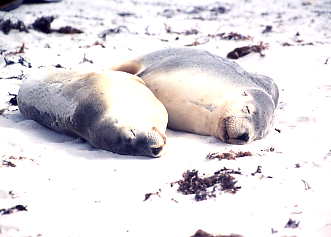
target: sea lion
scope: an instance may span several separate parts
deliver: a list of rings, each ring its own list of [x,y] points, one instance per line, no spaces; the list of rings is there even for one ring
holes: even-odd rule
[[[20,87],[17,99],[20,112],[27,118],[31,119],[55,131],[69,135],[81,137],[90,143],[94,147],[122,154],[156,157],[161,156],[166,140],[165,132],[168,120],[167,112],[163,105],[144,84],[142,80],[136,76],[123,72],[110,71],[99,73],[80,73],[72,71],[51,72],[46,76],[42,75],[37,78],[26,79]]]
[[[170,48],[157,51],[112,67],[113,70],[124,71],[138,76],[144,80],[146,84],[166,107],[169,117],[168,127],[172,129],[190,132],[203,135],[211,135],[219,138],[224,142],[234,144],[245,144],[265,136],[270,128],[278,102],[278,88],[271,78],[265,76],[248,73],[236,63],[203,50],[187,48]]]

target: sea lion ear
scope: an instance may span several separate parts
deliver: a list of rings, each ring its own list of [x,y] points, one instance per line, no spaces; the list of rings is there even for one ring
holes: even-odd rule
[[[135,75],[142,71],[143,66],[142,65],[142,64],[137,61],[133,60],[131,60],[124,63],[117,65],[112,66],[111,69],[115,71],[120,71],[129,73]]]

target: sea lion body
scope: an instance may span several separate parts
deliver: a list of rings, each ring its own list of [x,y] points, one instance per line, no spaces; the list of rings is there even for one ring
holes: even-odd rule
[[[165,106],[169,115],[168,127],[177,130],[186,131],[203,135],[211,135],[219,138],[225,142],[235,144],[244,144],[263,137],[267,134],[273,119],[274,111],[278,103],[278,89],[274,81],[266,76],[251,74],[242,69],[238,64],[203,50],[184,48],[171,48],[154,52],[111,68],[114,70],[125,71],[139,76]]]
[[[37,78],[26,79],[20,88],[17,99],[19,108],[22,114],[27,118],[34,120],[43,125],[58,132],[73,136],[78,136],[89,142],[92,146],[121,154],[138,155],[157,157],[161,155],[166,141],[165,132],[168,118],[166,110],[163,105],[144,84],[140,78],[124,72],[80,73],[70,71],[52,72],[46,76],[42,75]]]

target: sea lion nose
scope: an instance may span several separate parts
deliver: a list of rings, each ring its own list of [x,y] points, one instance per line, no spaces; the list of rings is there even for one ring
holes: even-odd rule
[[[162,155],[164,147],[165,147],[166,143],[166,138],[165,134],[161,133],[156,127],[153,127],[151,131],[148,134],[147,139],[147,143],[149,148],[149,152],[152,157],[159,157]]]
[[[158,146],[160,147],[152,147],[150,148],[151,154],[155,157],[159,157],[163,149],[163,146]]]
[[[235,144],[246,144],[251,141],[254,136],[254,130],[250,121],[245,118],[243,118],[231,116],[225,119],[224,132],[224,140],[226,143]]]
[[[236,138],[236,139],[246,142],[248,142],[250,138],[249,135],[249,133],[247,132],[245,132],[243,133]]]

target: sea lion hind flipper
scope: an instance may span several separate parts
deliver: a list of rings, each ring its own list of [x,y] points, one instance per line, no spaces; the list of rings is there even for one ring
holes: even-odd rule
[[[111,69],[115,71],[119,71],[126,72],[130,74],[136,75],[143,70],[143,65],[139,62],[135,60],[130,60],[121,64],[112,66]]]

